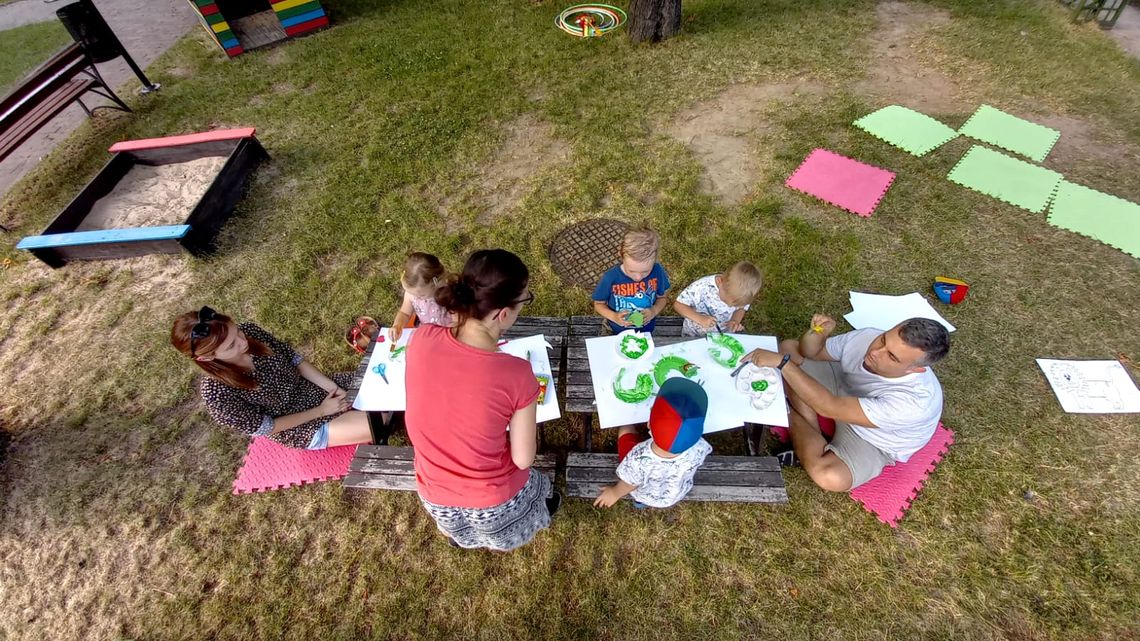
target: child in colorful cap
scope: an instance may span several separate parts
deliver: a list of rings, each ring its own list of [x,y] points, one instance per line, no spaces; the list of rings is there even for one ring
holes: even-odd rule
[[[708,402],[708,396],[698,383],[684,378],[670,378],[662,385],[651,410],[649,425],[652,438],[634,446],[617,467],[618,483],[605,487],[593,504],[599,507],[610,507],[628,493],[637,502],[651,507],[664,508],[677,504],[692,488],[694,475],[712,449],[702,437]]]

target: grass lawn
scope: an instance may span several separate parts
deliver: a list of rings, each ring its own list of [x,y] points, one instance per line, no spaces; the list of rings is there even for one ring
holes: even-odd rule
[[[30,71],[72,40],[60,21],[53,21],[28,25],[0,32],[0,50],[3,54],[0,58],[0,94],[6,94],[14,84]]]
[[[1140,359],[1140,262],[1109,247],[1052,227],[1038,216],[951,184],[944,177],[971,144],[961,138],[918,160],[849,126],[852,120],[888,103],[916,106],[957,128],[982,101],[1060,127],[1065,134],[1046,165],[1083,184],[1135,201],[1140,199],[1140,66],[1093,26],[1071,25],[1062,4],[1046,0],[874,4],[871,0],[686,0],[683,36],[654,47],[632,47],[622,35],[582,42],[552,28],[555,5],[514,0],[340,1],[331,30],[229,61],[197,30],[151,67],[163,91],[134,101],[135,114],[104,114],[85,125],[0,202],[0,222],[11,229],[0,249],[13,263],[0,272],[0,419],[12,433],[0,502],[0,637],[10,639],[761,639],[1115,639],[1140,637],[1140,427],[1134,417],[1064,415],[1034,363],[1035,356]],[[412,495],[346,494],[336,482],[238,498],[229,489],[246,444],[212,425],[195,394],[195,370],[166,343],[172,316],[205,303],[264,325],[329,371],[351,369],[357,360],[338,336],[356,314],[391,318],[399,299],[399,265],[410,248],[434,252],[455,268],[472,249],[498,245],[519,253],[532,269],[533,314],[587,313],[588,291],[563,286],[547,261],[548,244],[563,226],[598,215],[651,222],[665,237],[662,261],[677,287],[745,257],[762,267],[767,285],[745,324],[751,332],[797,336],[813,312],[846,313],[848,289],[896,293],[926,290],[936,274],[970,281],[970,298],[944,313],[958,328],[950,357],[936,368],[947,394],[943,420],[958,439],[897,531],[879,524],[846,496],[819,492],[799,469],[785,473],[792,503],[783,507],[692,504],[644,515],[622,505],[605,513],[572,501],[533,545],[509,555],[452,551]],[[252,124],[271,155],[210,258],[156,257],[48,269],[13,248],[20,237],[38,232],[106,160],[111,141]],[[785,189],[782,180],[817,146],[895,170],[899,176],[873,218],[861,219]],[[748,172],[746,194],[724,198],[720,160]],[[565,450],[577,437],[561,422],[546,427],[551,449]],[[721,453],[741,453],[738,435],[712,438]]]

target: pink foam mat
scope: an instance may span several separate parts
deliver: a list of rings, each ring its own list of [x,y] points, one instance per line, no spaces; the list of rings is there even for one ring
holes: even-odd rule
[[[949,447],[954,441],[954,433],[940,423],[929,443],[916,453],[905,463],[901,463],[885,468],[881,475],[850,492],[850,496],[881,521],[895,528],[921,490],[926,480],[946,453]]]
[[[863,217],[870,217],[896,177],[895,173],[884,169],[863,163],[828,150],[816,148],[784,183],[789,187]]]
[[[270,491],[319,481],[342,478],[347,474],[356,449],[356,445],[333,447],[322,450],[302,450],[283,446],[267,438],[256,437],[251,440],[245,459],[233,483],[233,494]]]

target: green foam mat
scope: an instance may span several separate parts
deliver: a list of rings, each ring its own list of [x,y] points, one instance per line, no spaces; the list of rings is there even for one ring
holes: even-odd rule
[[[1048,219],[1051,224],[1089,237],[1121,250],[1140,259],[1140,205],[1067,181],[1062,181],[1051,205]]]
[[[853,124],[870,134],[913,155],[920,157],[955,138],[959,135],[954,129],[926,115],[898,105],[890,105],[856,120]]]
[[[1063,177],[1060,173],[1010,157],[985,147],[976,145],[972,146],[947,176],[950,181],[1038,214],[1044,211]]]
[[[983,103],[959,130],[959,133],[1027,157],[1038,162],[1043,161],[1060,137],[1059,131],[1013,116]]]

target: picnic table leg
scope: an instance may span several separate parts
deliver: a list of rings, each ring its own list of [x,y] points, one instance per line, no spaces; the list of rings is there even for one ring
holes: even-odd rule
[[[749,456],[759,456],[762,442],[763,444],[768,436],[769,426],[761,424],[744,423],[743,434],[746,442],[747,450]]]
[[[580,441],[582,450],[586,452],[592,452],[592,415],[590,414],[577,412],[572,414],[575,426],[579,429],[581,434]]]

